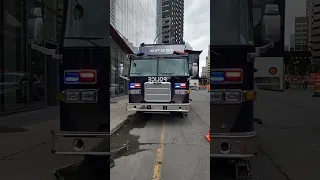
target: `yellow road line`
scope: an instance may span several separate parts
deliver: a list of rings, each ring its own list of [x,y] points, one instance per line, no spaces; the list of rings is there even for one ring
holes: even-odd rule
[[[161,133],[160,140],[160,144],[157,150],[153,168],[153,175],[152,180],[160,180],[161,175],[161,171],[163,160],[164,141],[164,135],[165,125],[165,121],[163,120]]]

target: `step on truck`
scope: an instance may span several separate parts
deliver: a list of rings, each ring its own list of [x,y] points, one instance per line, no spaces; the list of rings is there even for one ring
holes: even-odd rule
[[[254,83],[254,74],[256,70],[254,67],[255,58],[261,56],[276,46],[281,39],[279,39],[281,19],[278,4],[263,4],[262,2],[250,0],[215,0],[210,2],[211,6],[211,23],[210,61],[210,117],[211,121],[210,126],[210,156],[213,164],[218,161],[218,166],[211,166],[211,168],[220,168],[222,163],[226,163],[234,169],[234,178],[239,179],[252,179],[251,161],[256,152],[256,147],[254,143],[254,138],[258,135],[254,128],[254,102],[256,99],[256,95]],[[257,31],[256,24],[260,24],[260,32],[256,37],[253,30]]]
[[[189,82],[191,76],[198,74],[198,67],[197,63],[191,63],[187,52],[185,44],[141,44],[138,54],[133,54],[128,56],[130,62],[129,77],[129,100],[125,107],[129,111],[134,111],[142,113],[149,112],[175,112],[180,113],[184,118],[190,110],[190,95]]]

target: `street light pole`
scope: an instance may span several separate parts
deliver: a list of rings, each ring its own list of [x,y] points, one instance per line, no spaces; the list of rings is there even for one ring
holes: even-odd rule
[[[164,31],[159,33],[155,38],[153,44],[155,44],[155,42],[159,36],[163,33],[166,33],[172,31],[170,30],[166,31]]]

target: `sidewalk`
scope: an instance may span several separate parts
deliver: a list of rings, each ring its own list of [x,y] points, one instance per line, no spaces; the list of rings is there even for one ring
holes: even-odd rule
[[[50,130],[59,130],[59,107],[49,107],[47,108],[41,109],[28,112],[24,112],[4,117],[0,117],[0,175],[1,173],[0,179],[14,179],[18,176],[24,177],[24,179],[34,179],[38,177],[42,179],[46,179],[52,176],[53,169],[76,162],[79,157],[71,156],[73,157],[59,156],[55,155],[50,152],[51,144],[51,137]],[[113,133],[125,123],[128,115],[133,114],[126,111],[125,107],[127,99],[111,102],[110,113],[111,120],[110,125],[111,134]],[[42,176],[34,176],[38,173],[42,173]]]

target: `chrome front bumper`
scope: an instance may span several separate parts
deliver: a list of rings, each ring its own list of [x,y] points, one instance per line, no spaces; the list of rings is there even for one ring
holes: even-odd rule
[[[52,147],[51,152],[55,154],[66,155],[89,155],[106,156],[111,155],[109,151],[110,135],[109,133],[86,132],[59,132],[51,131],[52,139]],[[80,139],[82,145],[77,144],[76,141],[80,142],[79,141]]]
[[[242,159],[249,158],[253,157],[256,153],[256,147],[253,140],[257,136],[257,132],[253,131],[254,132],[238,133],[227,133],[223,134],[217,133],[211,133],[210,136],[210,157],[213,158],[218,158],[237,159]],[[221,151],[221,146],[220,146],[222,142],[226,142],[229,143],[230,147],[229,151],[225,151],[225,152]]]
[[[186,113],[190,111],[190,103],[177,104],[169,103],[167,104],[163,103],[159,104],[149,103],[127,103],[126,106],[126,110],[130,111],[134,111],[153,112],[186,112]]]

